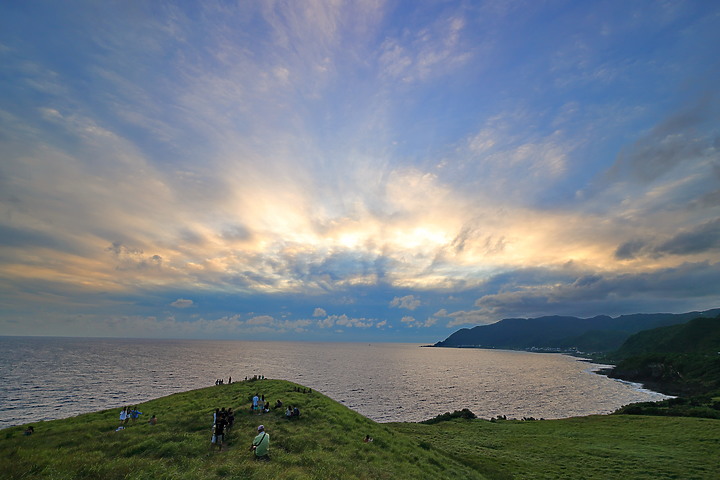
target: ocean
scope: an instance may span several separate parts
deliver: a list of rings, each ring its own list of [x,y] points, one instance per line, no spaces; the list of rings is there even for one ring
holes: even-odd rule
[[[667,398],[661,394],[642,389],[639,385],[616,380],[594,373],[600,366],[567,355],[479,349],[424,348],[417,344],[265,342],[25,337],[0,337],[0,428],[73,416],[83,413],[135,404],[174,393],[214,385],[217,379],[238,381],[256,375],[293,381],[316,390],[375,421],[384,422],[425,420],[446,412],[467,408],[483,419],[505,414],[509,418],[531,417],[548,419],[608,413],[627,403]]]

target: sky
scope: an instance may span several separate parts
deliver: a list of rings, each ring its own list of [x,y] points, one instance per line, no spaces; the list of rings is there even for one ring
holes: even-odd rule
[[[585,1],[547,0],[430,1],[256,0],[190,2],[186,1],[0,1],[0,335],[39,335],[257,340],[437,342],[460,328],[493,323],[505,318],[556,315],[590,316],[704,310],[720,306],[720,2],[679,0]]]

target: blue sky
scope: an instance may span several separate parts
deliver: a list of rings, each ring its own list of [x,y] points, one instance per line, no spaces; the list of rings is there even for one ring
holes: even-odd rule
[[[209,2],[1,2],[0,15],[0,334],[310,340],[435,342],[462,328],[515,317],[680,312],[720,307],[720,59],[720,3],[704,1],[317,1]]]

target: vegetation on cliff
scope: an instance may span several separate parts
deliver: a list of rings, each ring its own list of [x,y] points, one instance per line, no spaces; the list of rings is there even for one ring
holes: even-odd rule
[[[681,397],[660,402],[633,404],[622,408],[618,412],[638,414],[703,416],[711,418],[720,418],[720,317],[712,318],[699,317],[685,324],[654,329],[637,333],[629,338],[617,351],[607,357],[616,362],[615,367],[609,372],[609,376],[641,383],[654,390]]]

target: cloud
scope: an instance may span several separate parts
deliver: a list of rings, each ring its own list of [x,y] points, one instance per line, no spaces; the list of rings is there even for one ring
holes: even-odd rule
[[[262,315],[260,316],[253,317],[243,322],[247,325],[271,325],[275,324],[276,320],[272,316],[266,315]]]
[[[440,75],[446,75],[455,68],[467,62],[472,56],[472,52],[467,46],[463,45],[463,32],[466,26],[466,20],[459,14],[439,18],[427,27],[413,32],[406,31],[401,38],[387,38],[380,47],[379,63],[381,75],[394,80],[398,80],[409,83],[426,80],[430,77]]]
[[[402,297],[395,297],[390,303],[390,307],[402,308],[409,310],[414,310],[421,305],[421,301],[413,295],[409,295]]]
[[[331,328],[335,326],[339,326],[353,328],[369,328],[376,325],[377,320],[364,318],[354,318],[343,314],[341,315],[330,315],[323,319],[316,321],[316,325],[321,328]]]
[[[428,328],[434,326],[438,320],[438,317],[434,316],[430,316],[424,321],[417,321],[414,317],[406,316],[401,319],[401,322],[405,324],[406,327],[413,328]]]
[[[49,38],[31,4],[15,8],[0,54],[5,79],[0,116],[0,301],[13,320],[51,311],[76,325],[111,314],[118,325],[148,325],[150,335],[176,328],[180,335],[228,333],[240,338],[298,331],[329,334],[333,327],[355,334],[371,326],[389,330],[387,309],[406,309],[414,320],[396,324],[416,327],[496,321],[498,316],[551,313],[680,307],[717,298],[705,291],[719,261],[720,145],[714,40],[718,7],[697,3],[663,16],[657,6],[558,9],[549,21],[547,6],[514,1],[476,5],[441,2],[299,2],[283,1],[125,9],[111,2],[90,10],[48,4],[40,14],[64,25]],[[329,315],[319,305],[346,306],[348,315]],[[170,304],[176,317],[165,317]]]
[[[659,253],[678,255],[684,255],[702,253],[720,249],[720,217],[699,225],[694,228],[679,233],[674,237],[660,244],[655,250]]]
[[[629,147],[623,149],[605,176],[605,182],[625,181],[646,184],[657,180],[673,171],[681,165],[696,164],[700,162],[706,162],[711,158],[717,159],[718,152],[716,147],[717,135],[713,133],[713,126],[720,107],[719,99],[711,95],[704,95],[688,106],[670,115],[645,134],[641,136]]]
[[[176,308],[178,308],[182,309],[191,307],[195,303],[191,300],[187,299],[177,299],[177,300],[171,303],[170,305]]]
[[[619,245],[615,253],[615,257],[621,260],[629,260],[641,257],[657,258],[666,255],[688,255],[701,254],[720,250],[720,218],[716,218],[680,232],[665,241],[649,240],[632,240]]]
[[[484,295],[475,301],[477,309],[452,312],[442,315],[452,318],[447,327],[468,324],[487,324],[511,317],[534,317],[551,314],[562,314],[580,316],[602,313],[610,315],[641,311],[678,311],[693,310],[697,304],[707,305],[709,309],[718,300],[714,286],[720,281],[720,263],[699,262],[683,264],[677,267],[659,269],[652,272],[609,274],[592,273],[569,275],[566,280],[547,282],[532,281],[532,277],[519,276],[511,290],[506,286],[506,291]],[[643,309],[638,305],[650,305],[649,310],[647,306]]]

